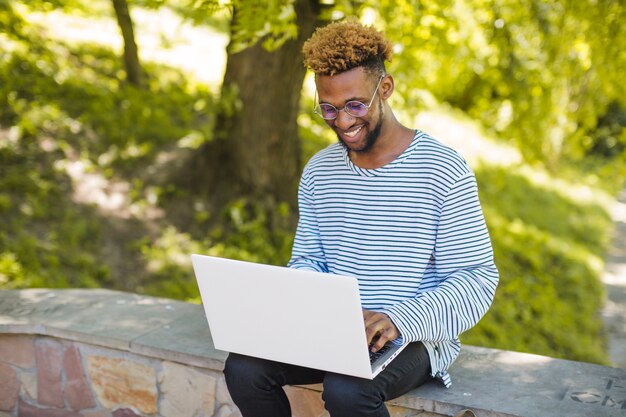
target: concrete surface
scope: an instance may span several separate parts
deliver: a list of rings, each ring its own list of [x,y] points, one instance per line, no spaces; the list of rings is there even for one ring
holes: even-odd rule
[[[0,332],[11,333],[34,333],[60,337],[70,340],[80,339],[85,342],[118,349],[128,349],[128,345],[139,336],[163,328],[182,317],[200,309],[199,306],[167,299],[141,296],[136,294],[98,289],[90,290],[76,289],[58,290],[31,289],[20,291],[0,291]]]
[[[402,397],[397,403],[402,406],[449,412],[452,405],[462,405],[475,411],[479,417],[502,416],[546,417],[593,417],[626,416],[626,370],[523,353],[464,346],[461,355],[449,370],[454,382],[450,389],[441,389],[439,384],[431,383],[414,390],[410,395]]]

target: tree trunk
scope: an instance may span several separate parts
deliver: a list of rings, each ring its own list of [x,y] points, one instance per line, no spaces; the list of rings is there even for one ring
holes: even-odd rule
[[[222,90],[222,99],[227,101],[230,93],[235,92],[240,105],[234,114],[222,110],[216,121],[216,139],[201,149],[203,167],[196,171],[204,187],[208,187],[214,201],[225,203],[231,199],[244,196],[258,202],[273,204],[287,201],[293,208],[296,202],[297,186],[301,171],[301,149],[298,133],[297,118],[302,85],[306,70],[302,62],[301,48],[304,42],[312,33],[319,21],[319,0],[296,0],[295,5],[299,32],[297,39],[290,40],[277,50],[269,52],[262,47],[261,42],[241,52],[233,54],[229,52]],[[236,23],[237,15],[236,10],[232,21]],[[211,181],[206,181],[212,173]]]
[[[124,50],[123,57],[128,81],[134,85],[141,86],[143,82],[143,71],[138,56],[138,50],[134,35],[133,24],[126,0],[112,0],[119,26],[123,37],[124,45]]]

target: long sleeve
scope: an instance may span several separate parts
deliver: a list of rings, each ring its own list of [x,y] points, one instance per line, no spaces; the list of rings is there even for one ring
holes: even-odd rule
[[[458,180],[450,190],[443,203],[437,231],[433,255],[426,275],[432,274],[437,283],[432,289],[418,293],[415,297],[394,305],[386,310],[400,331],[405,341],[439,341],[456,339],[460,334],[475,325],[487,311],[492,302],[498,281],[498,273],[493,260],[491,244],[479,201],[474,176],[469,172]],[[428,285],[426,279],[423,285]]]
[[[321,272],[328,272],[325,255],[323,249],[320,234],[319,226],[314,206],[314,193],[312,183],[312,178],[306,167],[300,182],[298,194],[299,220],[292,251],[292,256],[288,264],[289,267],[300,269],[306,269]]]

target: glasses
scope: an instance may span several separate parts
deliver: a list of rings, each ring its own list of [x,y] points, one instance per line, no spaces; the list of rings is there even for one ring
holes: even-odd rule
[[[324,119],[327,120],[333,120],[337,118],[341,110],[343,110],[352,117],[362,117],[367,114],[382,80],[386,76],[383,74],[379,80],[368,105],[356,100],[353,100],[346,102],[343,108],[339,109],[332,105],[327,103],[317,103],[317,88],[315,92],[315,101],[316,105],[313,111]]]

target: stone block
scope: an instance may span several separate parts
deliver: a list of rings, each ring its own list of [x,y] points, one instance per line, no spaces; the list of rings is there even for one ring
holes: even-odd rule
[[[125,359],[100,356],[90,356],[87,360],[87,367],[93,390],[101,405],[109,409],[113,409],[125,407],[134,408],[145,414],[157,414],[157,400],[156,371],[151,367]]]
[[[451,416],[465,408],[472,409],[479,417],[488,416],[548,417],[552,416],[583,417],[626,417],[626,411],[623,406],[626,402],[626,370],[599,366],[594,364],[556,359],[532,354],[464,346],[459,357],[450,370],[453,380],[452,388],[445,389],[439,381],[429,382],[401,397],[392,401],[393,405]]]
[[[388,412],[389,410],[390,417],[441,417],[443,414],[436,414],[424,411],[420,411],[413,409],[391,405],[387,404]]]
[[[14,365],[21,368],[31,368],[35,365],[34,342],[34,337],[30,336],[20,335],[0,334],[0,361]]]
[[[141,417],[140,415],[136,414],[133,410],[126,408],[122,409],[119,409],[115,410],[112,414],[113,417]]]
[[[77,412],[62,409],[54,408],[43,408],[37,407],[20,400],[19,403],[18,417],[84,417]]]
[[[0,362],[0,410],[6,411],[10,411],[15,408],[19,394],[20,387],[16,371],[10,366]]]
[[[138,337],[131,342],[131,352],[147,356],[158,357],[174,362],[184,363],[194,366],[222,371],[224,362],[228,353],[215,349],[210,332],[202,306],[195,305],[195,310],[171,323],[146,334]]]
[[[159,377],[161,396],[159,404],[160,415],[164,417],[183,417],[206,416],[212,416],[215,408],[215,398],[217,382],[215,376],[197,371],[193,368],[169,362],[163,362],[162,370]]]
[[[293,417],[327,417],[328,415],[324,407],[320,392],[298,387],[289,386],[285,387],[285,391],[290,401]]]
[[[112,417],[112,413],[110,411],[106,410],[99,410],[95,411],[82,411],[81,413],[83,417]]]
[[[79,411],[88,408],[92,408],[96,405],[91,388],[85,376],[80,353],[76,346],[71,346],[65,349],[63,362],[65,373],[64,397],[71,409]]]
[[[23,398],[27,398],[34,401],[38,398],[37,379],[37,374],[34,372],[21,372],[19,375],[21,390],[20,396]]]
[[[47,340],[36,343],[35,353],[37,366],[37,383],[38,389],[37,396],[39,405],[51,406],[60,408],[64,407],[62,387],[62,344]]]
[[[168,299],[143,296],[136,294],[100,289],[73,289],[61,290],[29,289],[27,290],[8,290],[0,292],[0,329],[28,329],[44,325],[40,332],[69,340],[74,340],[117,349],[127,349],[131,341],[143,334],[149,333],[182,317],[196,310],[196,305]]]
[[[241,414],[236,406],[226,404],[221,406],[213,417],[242,417]]]
[[[233,402],[227,387],[224,376],[223,374],[219,374],[219,378],[217,379],[216,396],[216,400],[218,405],[227,404],[233,404]]]

